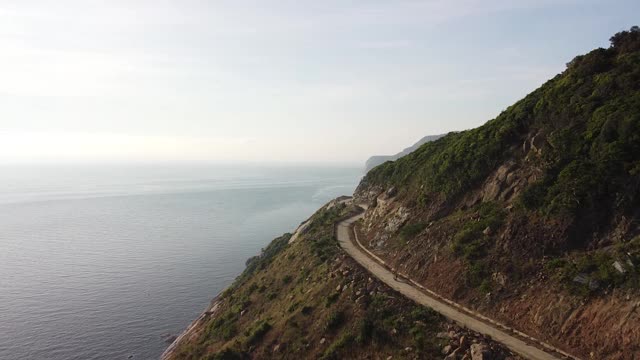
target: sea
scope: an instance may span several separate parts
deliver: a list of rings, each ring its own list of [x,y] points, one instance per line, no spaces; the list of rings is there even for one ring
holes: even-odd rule
[[[178,334],[207,307],[211,300],[243,271],[246,259],[259,253],[272,239],[293,230],[327,201],[341,195],[351,195],[362,175],[362,168],[339,167],[179,164],[105,165],[0,166],[0,360],[23,359],[79,360],[102,359],[157,359],[168,345],[167,339]]]

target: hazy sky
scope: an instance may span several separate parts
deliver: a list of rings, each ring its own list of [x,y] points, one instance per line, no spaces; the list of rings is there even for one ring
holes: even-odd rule
[[[639,22],[640,1],[517,0],[409,1],[398,0],[252,1],[165,1],[17,0],[0,2],[0,163],[67,161],[196,161],[333,162],[361,164],[369,155],[395,153],[426,135],[479,126],[562,70],[573,56],[607,44],[610,36]]]

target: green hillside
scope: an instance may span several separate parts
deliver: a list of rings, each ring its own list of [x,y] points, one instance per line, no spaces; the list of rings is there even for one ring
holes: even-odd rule
[[[452,202],[470,189],[479,185],[489,174],[506,161],[517,156],[533,137],[540,154],[529,158],[528,166],[538,168],[544,173],[539,180],[529,185],[520,195],[520,202],[525,208],[552,216],[568,216],[592,232],[605,224],[615,212],[628,212],[638,208],[640,176],[640,30],[636,26],[629,31],[621,32],[611,38],[611,48],[597,49],[568,63],[566,70],[479,128],[452,134],[424,145],[413,153],[394,162],[388,162],[370,171],[363,182],[364,186],[377,185],[395,185],[408,196],[416,197],[423,204],[441,194]]]

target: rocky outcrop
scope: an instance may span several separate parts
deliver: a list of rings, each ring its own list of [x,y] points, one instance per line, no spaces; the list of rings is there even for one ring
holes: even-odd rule
[[[484,360],[505,359],[514,360],[522,358],[507,350],[502,347],[498,346],[489,339],[476,333],[470,332],[455,325],[449,325],[446,332],[440,332],[436,336],[446,342],[442,349],[442,353],[445,357],[445,360],[458,360],[462,359],[471,360]]]
[[[488,316],[576,355],[586,357],[593,351],[593,358],[610,359],[633,359],[634,354],[640,354],[640,347],[633,343],[640,338],[640,296],[632,291],[617,291],[612,294],[589,274],[577,274],[574,281],[592,291],[599,291],[603,295],[593,298],[583,298],[569,293],[547,277],[543,271],[534,266],[535,272],[523,274],[523,270],[514,271],[491,264],[489,269],[495,269],[487,273],[489,293],[481,294],[467,286],[464,263],[452,255],[450,245],[455,234],[457,225],[421,219],[415,208],[409,208],[405,199],[388,197],[386,192],[382,191],[376,208],[371,208],[365,213],[361,237],[371,250],[388,262],[397,264],[413,278],[441,295],[475,309]],[[537,224],[527,224],[526,230],[517,222],[510,222],[497,228],[487,227],[480,231],[481,235],[496,238],[498,243],[508,251],[514,251],[517,245],[510,242],[521,237],[522,243],[535,249],[557,236]],[[419,237],[400,247],[397,239],[399,229],[407,222],[413,223],[425,221],[426,227]],[[625,275],[638,266],[626,256],[621,256],[606,264],[610,271]],[[461,350],[454,352],[460,347],[450,342],[450,347],[442,350],[451,358],[462,358]],[[539,230],[548,237],[539,239],[530,236],[527,229]],[[477,215],[472,214],[459,219],[460,224],[477,221]],[[510,171],[501,171],[501,178],[506,179]],[[523,251],[523,256],[533,256],[533,251]]]
[[[205,324],[211,319],[215,317],[220,307],[218,296],[211,301],[211,306],[204,311],[200,316],[189,325],[187,329],[173,340],[161,356],[161,360],[173,359],[177,353],[177,347],[182,343],[193,341],[199,337],[205,330]]]
[[[538,168],[527,165],[525,166],[522,159],[515,159],[506,162],[500,166],[492,173],[487,178],[478,191],[470,191],[465,194],[466,199],[465,202],[467,207],[470,207],[481,202],[499,201],[508,204],[512,203],[528,185],[540,180],[542,173]]]
[[[491,350],[489,349],[487,345],[483,344],[472,344],[470,348],[470,352],[471,358],[473,360],[491,360],[493,357]]]
[[[551,146],[547,140],[546,134],[539,132],[527,138],[522,145],[522,151],[525,155],[527,160],[532,160],[534,157],[538,157],[542,155],[544,150],[542,150],[548,146]]]
[[[409,210],[405,207],[401,206],[397,208],[388,219],[386,223],[385,230],[386,232],[391,234],[397,232],[407,221],[411,214]]]

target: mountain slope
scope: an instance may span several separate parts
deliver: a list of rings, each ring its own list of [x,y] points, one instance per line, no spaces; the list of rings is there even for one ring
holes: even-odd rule
[[[440,359],[459,348],[457,354],[468,353],[472,345],[492,354],[494,359],[518,359],[506,350],[489,340],[456,326],[429,309],[418,305],[400,295],[369,274],[341,250],[333,233],[335,224],[339,219],[351,216],[356,209],[335,199],[315,213],[293,243],[290,233],[276,239],[260,255],[249,260],[246,269],[233,285],[214,300],[211,307],[165,352],[162,359],[362,359],[381,358],[412,359],[417,358]]]
[[[584,359],[640,359],[640,127],[640,28],[614,35],[610,49],[598,49],[574,59],[563,72],[480,128],[446,135],[393,162],[387,162],[369,171],[355,192],[355,201],[371,203],[355,230],[367,249],[415,282],[446,298]],[[469,337],[500,360],[514,357],[488,339],[455,327],[430,310],[415,304],[373,278],[337,245],[333,225],[356,210],[337,200],[320,209],[292,239],[290,234],[274,240],[260,255],[247,261],[247,269],[176,342],[166,353],[164,359],[338,358],[435,358],[469,358]]]
[[[356,192],[357,199],[373,202],[360,228],[370,248],[386,261],[398,265],[432,290],[575,354],[586,357],[631,359],[640,357],[640,316],[636,310],[640,304],[640,30],[635,27],[611,38],[611,48],[595,50],[570,62],[566,70],[479,128],[449,135],[424,145],[402,159],[377,166],[366,175]]]
[[[368,159],[365,164],[365,172],[367,172],[375,167],[384,163],[388,161],[394,161],[400,158],[409,154],[417,149],[424,144],[438,139],[445,135],[430,135],[422,138],[418,142],[411,146],[394,155],[379,155],[373,156]]]

